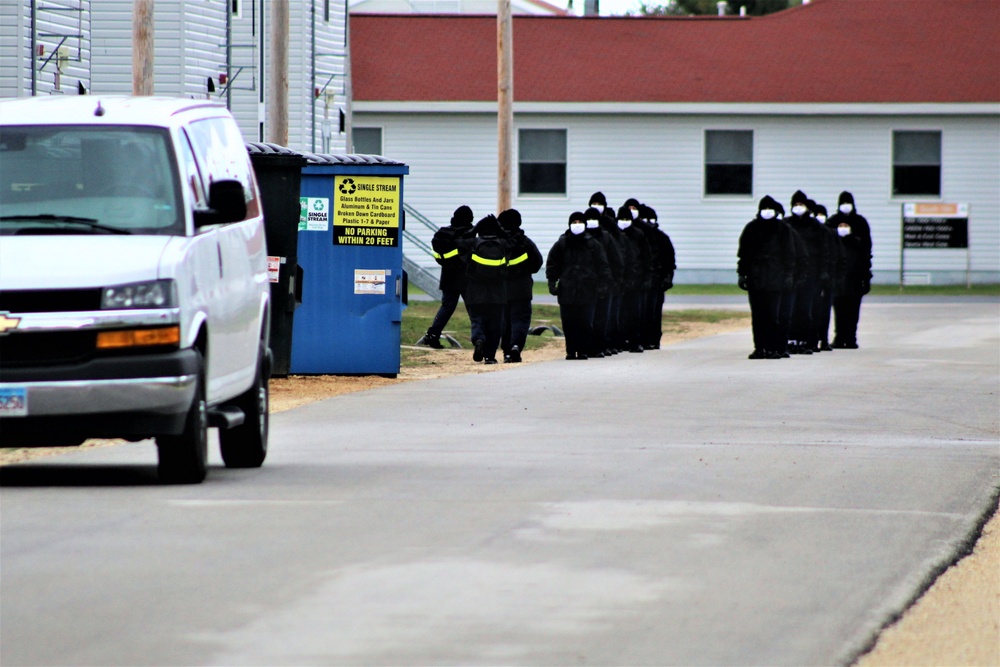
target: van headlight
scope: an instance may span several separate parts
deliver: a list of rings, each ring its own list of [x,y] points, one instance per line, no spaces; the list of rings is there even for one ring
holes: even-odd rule
[[[177,302],[176,284],[174,280],[168,279],[123,284],[104,288],[102,293],[101,308],[111,310],[134,309],[170,308],[176,307]]]

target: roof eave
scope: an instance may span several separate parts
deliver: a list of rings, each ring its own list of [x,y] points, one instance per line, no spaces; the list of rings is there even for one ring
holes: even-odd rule
[[[884,102],[836,103],[746,103],[650,102],[518,102],[514,101],[514,113],[577,114],[740,115],[848,116],[855,115],[1000,115],[1000,102],[942,102],[920,103]],[[355,100],[352,105],[354,112],[371,113],[497,113],[496,102],[473,101],[375,101]]]

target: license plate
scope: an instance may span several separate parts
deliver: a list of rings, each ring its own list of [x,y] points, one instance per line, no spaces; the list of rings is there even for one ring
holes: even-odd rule
[[[23,387],[8,387],[6,388],[0,388],[0,418],[5,417],[22,417],[28,415],[28,404],[27,389]]]

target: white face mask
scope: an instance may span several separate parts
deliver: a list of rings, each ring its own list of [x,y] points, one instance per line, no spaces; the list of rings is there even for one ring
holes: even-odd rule
[[[650,224],[655,225],[657,224],[657,220],[656,218],[652,218],[649,220]]]
[[[768,220],[773,219],[776,215],[776,211],[772,209],[763,209],[759,211],[759,215],[761,219]]]
[[[599,226],[599,222],[598,220],[588,219],[586,222],[586,228],[589,229],[595,229]]]
[[[569,228],[572,234],[577,235],[582,234],[587,226],[581,222],[575,222],[570,224]]]
[[[630,212],[633,219],[633,220],[637,218],[638,214],[638,209],[632,208],[630,208]]]
[[[622,230],[624,230],[631,226],[631,224],[632,224],[630,220],[619,220],[617,221],[618,227]]]
[[[605,207],[603,206],[605,205],[597,204],[591,204],[590,207],[595,209],[600,212],[603,212]]]
[[[827,219],[828,218],[824,215],[821,214],[817,216],[817,220],[821,223],[825,223]]]
[[[792,207],[792,211],[793,215],[800,216],[804,215],[808,208],[804,205],[797,205]]]
[[[851,234],[851,229],[847,226],[838,226],[837,232],[840,237],[844,237]]]
[[[849,203],[844,203],[839,206],[839,212],[846,214],[850,214],[853,210],[853,205]]]

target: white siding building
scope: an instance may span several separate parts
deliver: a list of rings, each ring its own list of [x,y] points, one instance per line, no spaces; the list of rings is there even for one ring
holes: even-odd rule
[[[209,99],[228,103],[248,141],[265,140],[267,118],[266,79],[269,60],[270,3],[260,0],[158,0],[154,6],[154,94]],[[132,0],[13,0],[0,4],[0,97],[77,93],[80,84],[91,94],[132,92]],[[290,3],[289,87],[289,147],[309,152],[344,152],[349,128],[340,131],[340,111],[349,112],[347,84],[346,0],[315,0]]]
[[[907,280],[946,283],[972,282],[1000,282],[1000,72],[987,62],[1000,62],[996,36],[1000,5],[991,2],[935,3],[937,10],[914,14],[902,2],[817,0],[806,6],[762,18],[660,19],[514,18],[514,206],[523,214],[525,230],[545,252],[564,229],[569,212],[585,209],[591,194],[600,189],[616,207],[632,196],[654,208],[677,250],[677,282],[734,282],[738,234],[755,213],[759,199],[768,193],[786,205],[799,188],[834,213],[840,191],[850,191],[873,229],[875,281],[888,283],[900,281],[902,205],[908,202],[961,202],[970,206],[969,250],[906,250]],[[438,224],[446,224],[457,205],[469,204],[477,217],[496,212],[497,152],[494,35],[495,19],[484,17],[357,17],[353,20],[356,150],[358,143],[408,164],[407,203]],[[402,34],[409,35],[406,64],[392,46]],[[582,44],[590,62],[565,47]],[[759,46],[782,44],[776,53]]]

